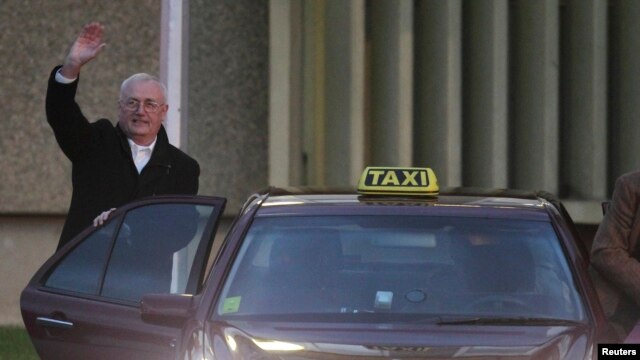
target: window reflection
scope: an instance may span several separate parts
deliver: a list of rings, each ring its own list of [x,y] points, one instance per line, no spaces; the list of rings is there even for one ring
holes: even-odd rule
[[[67,255],[53,270],[46,281],[45,286],[58,289],[71,291],[86,294],[96,295],[99,292],[100,278],[104,269],[108,254],[110,249],[115,228],[115,222],[111,222],[90,235]]]
[[[205,208],[187,204],[160,204],[135,209],[127,213],[115,244],[103,285],[102,296],[138,302],[146,293],[185,293],[192,261],[199,243],[201,231],[212,211],[210,207]]]
[[[383,316],[386,320],[411,315],[483,315],[543,317],[582,321],[584,314],[561,247],[552,226],[546,222],[535,221],[449,217],[395,216],[302,216],[257,218],[246,238],[230,275],[225,284],[217,314],[230,317],[302,314],[323,316],[331,314],[372,319]]]

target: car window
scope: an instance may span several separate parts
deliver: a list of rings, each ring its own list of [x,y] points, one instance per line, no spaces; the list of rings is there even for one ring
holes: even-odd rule
[[[264,217],[256,219],[248,233],[226,281],[217,308],[217,316],[232,317],[255,317],[303,314],[356,316],[369,319],[377,315],[404,317],[412,317],[416,314],[437,315],[480,315],[541,317],[582,320],[585,315],[559,240],[550,223],[539,221],[421,216],[353,216]]]
[[[116,241],[105,277],[101,296],[138,302],[145,293],[185,293],[192,261],[198,247],[200,237],[196,235],[200,232],[211,212],[212,208],[185,204],[161,204],[139,208],[128,212]]]
[[[116,222],[111,222],[100,229],[94,232],[68,254],[53,270],[50,274],[45,283],[47,287],[87,294],[97,294],[99,290],[101,276],[104,270],[107,259],[111,246],[116,226]]]
[[[87,237],[60,262],[53,269],[45,282],[47,287],[87,294],[97,295],[107,298],[134,302],[138,303],[144,294],[153,293],[192,293],[196,291],[198,282],[192,279],[200,274],[192,274],[193,263],[198,253],[207,252],[201,245],[208,240],[201,236],[211,217],[214,213],[214,206],[202,205],[167,203],[160,203],[134,208],[127,212],[122,219],[112,219],[106,226]],[[117,235],[113,233],[118,225]]]

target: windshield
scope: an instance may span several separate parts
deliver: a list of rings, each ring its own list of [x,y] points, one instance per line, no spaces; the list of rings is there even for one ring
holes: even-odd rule
[[[532,318],[583,321],[585,316],[572,277],[557,236],[550,223],[539,221],[458,217],[353,215],[349,216],[291,216],[256,218],[244,241],[224,286],[216,314],[228,319],[253,319],[333,321],[337,319],[388,322],[459,316]]]

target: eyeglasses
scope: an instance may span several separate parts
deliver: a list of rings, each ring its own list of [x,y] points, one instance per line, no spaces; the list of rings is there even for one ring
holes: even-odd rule
[[[141,103],[140,101],[136,99],[131,98],[124,100],[120,100],[120,104],[128,111],[134,112],[138,110]],[[158,112],[160,108],[163,104],[159,104],[153,101],[146,101],[142,104],[144,112],[150,113],[154,113]]]

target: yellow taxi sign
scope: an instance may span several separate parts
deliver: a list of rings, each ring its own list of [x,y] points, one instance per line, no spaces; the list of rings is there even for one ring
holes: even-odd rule
[[[405,167],[367,167],[362,174],[358,187],[358,192],[362,194],[377,195],[412,195],[423,196],[427,195],[432,196],[438,194],[439,189],[436,177],[434,171],[429,168]]]

